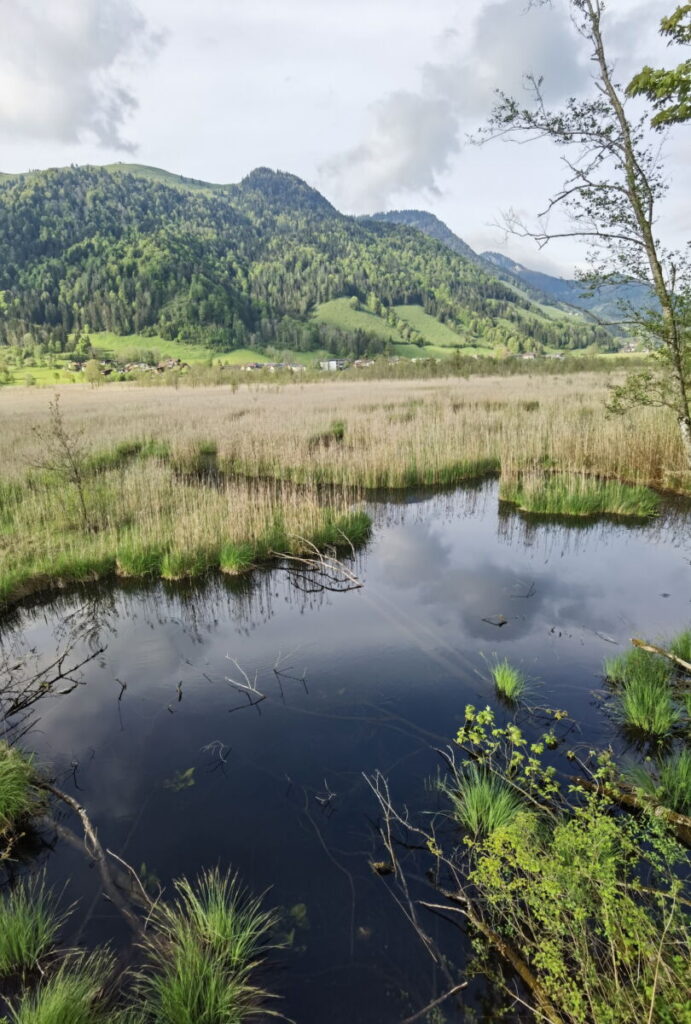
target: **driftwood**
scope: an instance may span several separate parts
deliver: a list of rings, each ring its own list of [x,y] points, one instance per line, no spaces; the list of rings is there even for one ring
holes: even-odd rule
[[[607,786],[605,792],[616,802],[624,806],[638,810],[648,810],[655,816],[661,818],[671,825],[680,841],[687,846],[691,846],[691,818],[660,805],[653,804],[640,797],[633,791],[612,784]],[[571,776],[570,781],[581,788],[591,792],[595,792],[601,789],[601,786],[580,776]]]
[[[651,644],[637,638],[632,638],[631,642],[633,646],[647,652],[659,655],[666,658],[671,661],[683,670],[686,674],[691,674],[691,664],[678,656],[656,645]]]

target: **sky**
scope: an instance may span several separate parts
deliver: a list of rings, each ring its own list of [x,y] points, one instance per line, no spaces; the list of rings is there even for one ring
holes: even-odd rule
[[[406,208],[429,209],[478,251],[494,248],[532,267],[569,276],[584,260],[584,249],[567,240],[538,251],[533,242],[508,236],[496,225],[509,207],[532,219],[564,178],[558,154],[547,144],[518,145],[497,140],[478,147],[472,140],[491,112],[496,89],[524,97],[525,73],[542,74],[545,97],[555,106],[570,96],[592,95],[591,67],[562,0],[535,7],[523,0],[231,0],[0,0],[0,170],[11,172],[77,163],[140,162],[208,181],[236,182],[259,165],[299,174],[347,214]],[[674,9],[674,0],[610,0],[604,31],[618,77],[625,83],[645,62],[658,66],[676,61],[657,33],[658,18]],[[688,168],[691,164],[691,126],[680,126],[664,143],[664,162],[672,186],[659,230],[678,246],[691,237]]]

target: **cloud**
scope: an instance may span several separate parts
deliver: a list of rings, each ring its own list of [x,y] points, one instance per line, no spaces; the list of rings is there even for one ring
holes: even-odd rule
[[[545,97],[550,103],[581,92],[589,80],[588,64],[565,8],[540,8],[527,11],[522,0],[503,0],[485,7],[466,36],[452,26],[439,37],[439,58],[422,66],[418,91],[394,91],[372,106],[370,131],[363,142],[325,163],[320,172],[348,208],[367,213],[387,205],[393,196],[404,192],[438,194],[440,179],[460,149],[460,135],[488,117],[497,89],[516,95],[521,94],[527,72],[543,76]]]
[[[162,42],[162,37],[153,33],[139,10],[128,0],[50,0],[0,0],[3,29],[0,39],[0,131],[7,136],[75,143],[89,137],[106,147],[129,150],[135,148],[121,134],[125,123],[137,105],[136,99],[121,80],[121,76],[138,57],[151,57]]]

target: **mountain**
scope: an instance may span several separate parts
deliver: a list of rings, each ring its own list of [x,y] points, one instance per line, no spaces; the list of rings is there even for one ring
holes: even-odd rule
[[[502,254],[495,252],[485,252],[481,254],[484,261],[509,274],[533,288],[540,290],[561,304],[585,310],[597,319],[605,321],[619,321],[626,318],[621,306],[629,304],[639,310],[652,302],[651,290],[642,283],[631,281],[623,281],[619,283],[604,285],[597,289],[589,289],[588,285],[580,281],[555,277],[547,274],[529,269]]]
[[[608,335],[572,316],[550,316],[525,293],[497,278],[504,273],[480,262],[473,252],[454,248],[409,226],[384,219],[358,219],[341,214],[319,193],[296,176],[264,168],[254,170],[238,184],[214,184],[139,165],[116,164],[105,167],[71,167],[0,177],[0,345],[37,346],[53,352],[68,350],[88,331],[158,336],[227,351],[235,348],[272,346],[302,351],[324,348],[340,355],[383,352],[390,344],[433,344],[450,346],[504,346],[516,351],[538,347],[575,348],[606,341]],[[355,315],[361,305],[368,315]]]
[[[639,282],[623,282],[619,284],[603,286],[590,295],[584,282],[559,278],[529,269],[500,253],[494,252],[477,253],[432,213],[418,210],[401,210],[374,214],[373,219],[412,226],[474,262],[488,273],[495,275],[501,280],[516,287],[532,301],[590,314],[590,321],[601,320],[608,323],[621,321],[626,316],[622,311],[622,303],[629,303],[636,308],[643,307],[651,302],[650,290]]]
[[[397,210],[392,211],[376,213],[368,219],[409,226],[440,242],[453,251],[474,263],[481,264],[484,262],[471,247],[449,229],[447,225],[432,214],[426,211],[414,210]]]

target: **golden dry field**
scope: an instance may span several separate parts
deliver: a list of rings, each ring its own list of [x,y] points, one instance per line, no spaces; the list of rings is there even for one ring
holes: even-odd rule
[[[143,438],[168,442],[174,452],[183,453],[203,441],[217,444],[219,463],[231,462],[248,475],[332,482],[368,487],[444,482],[453,465],[498,460],[505,475],[536,464],[552,464],[561,471],[582,472],[681,491],[690,491],[676,425],[667,410],[647,409],[612,418],[604,412],[607,389],[603,375],[583,373],[550,377],[495,377],[418,381],[329,382],[306,384],[167,389],[112,385],[92,389],[75,385],[61,389],[61,402],[68,430],[83,430],[87,449],[97,452],[128,440]],[[46,420],[50,392],[16,388],[0,392],[0,461],[2,479],[21,477],[41,456],[41,445],[32,435],[32,427]],[[343,440],[317,442],[335,422],[344,424]]]

